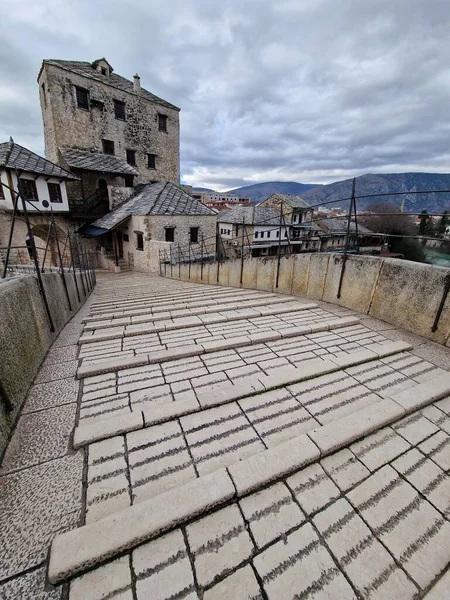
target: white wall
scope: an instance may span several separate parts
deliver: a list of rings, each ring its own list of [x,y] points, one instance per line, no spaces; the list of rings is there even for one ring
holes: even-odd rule
[[[279,233],[280,229],[278,225],[274,223],[273,224],[255,225],[254,228],[254,232],[253,241],[265,241],[271,242],[279,240]],[[287,240],[287,234],[288,228],[282,226],[281,231],[281,240]]]
[[[27,209],[30,213],[37,212],[36,208],[43,212],[50,212],[52,208],[54,212],[69,212],[69,207],[65,181],[58,178],[52,177],[48,179],[48,183],[60,183],[61,189],[62,203],[50,203],[49,192],[48,194],[47,179],[43,176],[39,176],[36,180],[35,175],[28,173],[22,173],[21,178],[35,180],[37,192],[38,196],[38,201],[34,201],[33,204],[27,203]],[[5,200],[0,200],[0,209],[13,210],[13,204],[11,194],[8,189],[4,188]],[[3,183],[9,185],[5,169],[0,169],[0,176]],[[14,190],[18,189],[16,173],[11,170],[11,174]],[[43,200],[47,200],[51,205],[47,208],[42,205]],[[21,199],[19,201],[19,209],[22,209]]]

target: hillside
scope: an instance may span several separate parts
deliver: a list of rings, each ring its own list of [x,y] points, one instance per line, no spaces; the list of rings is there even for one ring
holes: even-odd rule
[[[398,174],[368,174],[356,178],[356,196],[371,194],[408,191],[416,191],[433,189],[440,190],[450,190],[450,174],[422,173],[402,173]],[[442,213],[445,209],[450,210],[450,191],[445,193],[423,194],[408,194],[396,196],[385,196],[357,200],[357,209],[369,208],[372,203],[381,202],[391,202],[399,206],[405,199],[405,212],[419,212],[424,209],[429,212]],[[350,197],[352,189],[352,178],[342,181],[317,187],[303,193],[302,197],[311,204],[315,205]],[[347,202],[337,203],[331,206],[346,207]]]
[[[315,184],[305,184],[294,182],[275,182],[266,182],[233,189],[228,191],[227,193],[242,197],[249,198],[256,203],[263,201],[270,196],[275,193],[302,195],[308,190],[315,188],[322,187]]]

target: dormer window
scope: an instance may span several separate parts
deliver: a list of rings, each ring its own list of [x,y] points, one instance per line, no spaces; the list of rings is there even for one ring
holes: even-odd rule
[[[105,75],[105,77],[108,73],[106,68],[102,67],[101,66],[101,71],[102,75]]]

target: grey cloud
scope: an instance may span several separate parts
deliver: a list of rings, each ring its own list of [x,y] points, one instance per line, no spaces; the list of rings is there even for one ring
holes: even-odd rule
[[[223,189],[273,179],[321,183],[364,173],[421,170],[449,170],[448,136],[450,125],[450,43],[449,39],[450,7],[447,0],[367,0],[363,3],[352,0],[228,0],[220,4],[206,0],[170,0],[98,1],[76,0],[56,6],[53,0],[23,0],[20,11],[13,10],[13,0],[2,0],[10,19],[0,47],[0,138],[12,135],[38,152],[43,152],[43,136],[36,82],[36,78],[42,58],[53,57],[87,61],[105,55],[118,73],[130,77],[138,70],[145,87],[181,107],[181,154],[183,179],[189,183]]]

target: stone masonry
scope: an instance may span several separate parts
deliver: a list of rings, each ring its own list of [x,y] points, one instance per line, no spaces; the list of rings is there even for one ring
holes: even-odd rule
[[[61,162],[60,149],[73,148],[99,153],[103,152],[102,139],[113,141],[115,145],[115,155],[126,161],[126,150],[134,150],[136,154],[136,167],[139,172],[138,182],[169,181],[179,184],[179,109],[165,101],[156,102],[144,89],[133,89],[133,84],[117,86],[115,79],[116,75],[109,73],[110,67],[106,61],[99,61],[98,67],[107,69],[108,74],[99,73],[93,65],[89,73],[89,63],[47,60],[43,62],[38,81],[45,136],[46,157],[57,164]],[[89,91],[90,105],[88,111],[77,107],[76,86]],[[115,119],[114,100],[125,103],[125,120]],[[167,116],[167,131],[158,131],[158,114]],[[156,154],[156,169],[148,169],[147,153]]]

